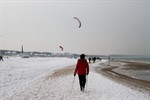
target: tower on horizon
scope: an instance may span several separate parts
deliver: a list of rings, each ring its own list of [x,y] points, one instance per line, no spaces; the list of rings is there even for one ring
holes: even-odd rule
[[[23,44],[22,47],[21,51],[23,54]]]

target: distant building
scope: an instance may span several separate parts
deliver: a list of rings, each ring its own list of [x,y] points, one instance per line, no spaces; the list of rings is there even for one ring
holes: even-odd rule
[[[29,58],[29,54],[25,53],[24,54],[23,48],[23,44],[21,48],[21,52],[20,56],[23,58]]]

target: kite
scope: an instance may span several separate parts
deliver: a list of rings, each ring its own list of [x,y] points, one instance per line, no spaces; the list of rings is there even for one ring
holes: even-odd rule
[[[79,23],[79,29],[81,26],[81,21],[76,17],[73,18],[76,19]]]
[[[61,50],[62,52],[64,50],[62,46],[59,46],[59,47]]]

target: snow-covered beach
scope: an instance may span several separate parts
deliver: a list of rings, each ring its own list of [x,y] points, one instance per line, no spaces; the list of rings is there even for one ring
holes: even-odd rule
[[[105,62],[105,60],[99,61],[95,63],[91,63],[90,66],[90,73],[88,76],[88,81],[86,86],[86,90],[85,92],[81,92],[79,88],[78,78],[76,75],[75,80],[73,84],[73,72],[77,59],[63,58],[33,58],[23,59],[18,57],[16,58],[9,58],[2,62],[0,62],[0,99],[3,100],[149,100],[150,96],[149,92],[136,90],[137,89],[132,89],[129,87],[114,81],[96,72],[95,69],[97,66],[101,67],[101,65],[100,64]]]
[[[18,57],[11,57],[2,62],[0,62],[0,80],[0,87],[1,93],[0,98],[2,98],[2,99],[11,95],[12,95],[17,92],[21,89],[27,88],[25,87],[29,85],[28,84],[33,82],[34,81],[39,79],[43,76],[44,76],[50,72],[58,68],[65,67],[63,66],[71,65],[75,63],[75,60],[73,60],[65,58],[64,59],[58,58],[28,58],[30,59],[23,58],[25,59]]]

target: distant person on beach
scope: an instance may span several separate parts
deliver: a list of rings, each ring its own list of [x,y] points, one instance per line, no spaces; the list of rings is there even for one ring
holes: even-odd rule
[[[96,57],[94,57],[92,58],[93,62],[94,64],[96,60]]]
[[[0,61],[4,61],[3,58],[3,56],[0,56]]]
[[[86,75],[90,74],[89,73],[89,66],[87,60],[86,61],[85,56],[86,55],[82,54],[80,55],[80,59],[78,59],[74,73],[74,75],[75,77],[77,72],[78,74],[80,87],[81,91],[84,91],[85,86],[86,82]]]
[[[108,57],[108,66],[110,66],[110,57]]]
[[[91,57],[88,58],[89,62],[90,64],[91,62]]]

